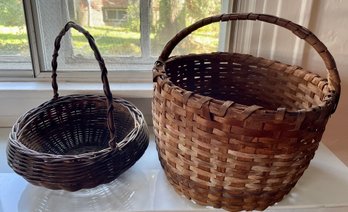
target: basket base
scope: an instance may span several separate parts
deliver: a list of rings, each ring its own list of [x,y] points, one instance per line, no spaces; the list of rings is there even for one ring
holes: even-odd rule
[[[250,211],[254,210],[258,211],[262,211],[280,201],[287,195],[296,184],[297,180],[293,183],[281,189],[275,191],[265,192],[239,192],[239,190],[232,190],[229,192],[226,190],[220,194],[217,187],[214,194],[214,188],[210,188],[208,191],[203,188],[197,183],[193,181],[185,181],[185,178],[169,168],[161,161],[161,165],[165,167],[164,168],[167,179],[177,193],[182,196],[182,195],[196,204],[204,206],[210,206],[214,208],[221,208],[230,211]],[[235,192],[240,194],[232,194]]]
[[[96,152],[101,150],[105,148],[106,147],[100,146],[81,146],[83,147],[78,147],[70,150],[65,153],[65,155],[76,155],[92,152]]]

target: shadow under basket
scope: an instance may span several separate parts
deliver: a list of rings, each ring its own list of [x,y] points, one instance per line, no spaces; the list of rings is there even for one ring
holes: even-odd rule
[[[129,168],[144,154],[149,142],[148,129],[142,113],[131,103],[120,98],[113,98],[109,87],[105,65],[95,44],[93,37],[86,31],[78,25],[69,21],[56,39],[52,63],[52,81],[54,98],[31,110],[18,119],[11,130],[7,151],[8,165],[17,173],[33,184],[51,189],[62,189],[70,191],[74,191],[85,188],[92,188],[112,181]],[[88,40],[101,69],[104,92],[105,96],[77,94],[59,97],[56,79],[57,59],[61,39],[71,27],[84,34]]]
[[[308,30],[287,20],[268,15],[256,14],[227,14],[204,19],[181,31],[166,45],[153,70],[155,85],[153,103],[153,123],[159,158],[169,181],[174,187],[176,191],[197,203],[233,211],[248,210],[263,210],[279,201],[293,188],[308,166],[318,147],[328,119],[335,110],[340,94],[340,80],[333,58],[324,45]],[[272,23],[289,29],[304,39],[314,47],[322,57],[329,73],[328,80],[297,66],[292,66],[275,61],[244,54],[222,52],[218,53],[185,55],[169,57],[174,47],[184,38],[192,32],[201,27],[214,22],[232,20],[258,20]]]

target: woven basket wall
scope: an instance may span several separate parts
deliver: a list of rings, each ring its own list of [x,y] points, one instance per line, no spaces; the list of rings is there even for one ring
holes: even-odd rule
[[[179,193],[200,204],[234,211],[245,210],[262,210],[279,201],[293,188],[309,164],[317,149],[329,117],[335,111],[340,93],[340,81],[334,59],[321,41],[308,30],[287,20],[268,15],[256,14],[225,14],[204,19],[183,30],[167,43],[153,70],[155,85],[153,103],[153,122],[159,158],[169,181]],[[226,53],[195,54],[169,57],[175,46],[184,38],[196,29],[214,22],[234,20],[258,20],[274,24],[288,29],[314,47],[323,59],[329,74],[327,79],[298,67],[271,60],[244,54]]]

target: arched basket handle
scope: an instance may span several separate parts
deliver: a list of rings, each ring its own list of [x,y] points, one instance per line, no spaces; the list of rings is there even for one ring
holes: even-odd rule
[[[53,95],[53,99],[57,99],[59,95],[58,93],[57,74],[57,62],[58,52],[60,48],[60,43],[63,36],[68,32],[70,28],[74,28],[81,33],[86,37],[92,50],[93,50],[95,58],[99,65],[101,72],[101,81],[102,79],[104,93],[106,97],[107,109],[107,125],[109,130],[110,136],[109,146],[112,148],[116,148],[116,138],[114,122],[113,115],[113,99],[108,80],[107,75],[107,70],[103,59],[95,43],[94,39],[90,33],[80,26],[70,20],[60,32],[56,38],[54,44],[54,52],[52,56],[52,60],[51,64],[52,68],[52,81]]]
[[[284,28],[289,30],[298,37],[304,40],[311,46],[312,46],[321,57],[326,67],[328,74],[328,85],[329,89],[335,97],[334,100],[336,106],[339,100],[340,92],[340,79],[334,58],[323,43],[309,30],[303,27],[288,20],[271,15],[262,14],[246,13],[233,13],[231,14],[224,14],[205,18],[183,29],[168,42],[161,53],[156,64],[158,65],[163,64],[169,57],[169,56],[178,43],[186,37],[191,33],[200,28],[215,22],[222,22],[240,20],[256,20],[273,24]],[[154,74],[154,79],[156,76]]]

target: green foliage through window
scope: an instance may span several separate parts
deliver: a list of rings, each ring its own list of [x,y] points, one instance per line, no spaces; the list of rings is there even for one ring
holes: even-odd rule
[[[1,39],[0,46],[0,55],[7,56],[29,56],[29,50],[27,34],[25,25],[24,16],[23,6],[21,0],[0,0],[0,41]]]
[[[70,17],[74,17],[77,22],[89,30],[96,40],[100,49],[104,55],[115,56],[142,56],[140,39],[141,37],[140,0],[92,0],[90,4],[84,0],[75,0],[70,2],[69,9],[70,13]],[[221,9],[221,0],[152,0],[150,11],[150,32],[151,56],[158,56],[166,43],[177,33],[184,28],[199,20],[208,16],[219,14]],[[174,53],[178,54],[195,53],[200,53],[216,51],[218,46],[219,24],[212,24],[197,31],[187,38],[175,49]],[[99,18],[102,17],[101,8],[110,9],[126,9],[126,21],[104,22]],[[73,45],[74,55],[87,56],[94,55],[80,34],[73,32]]]

